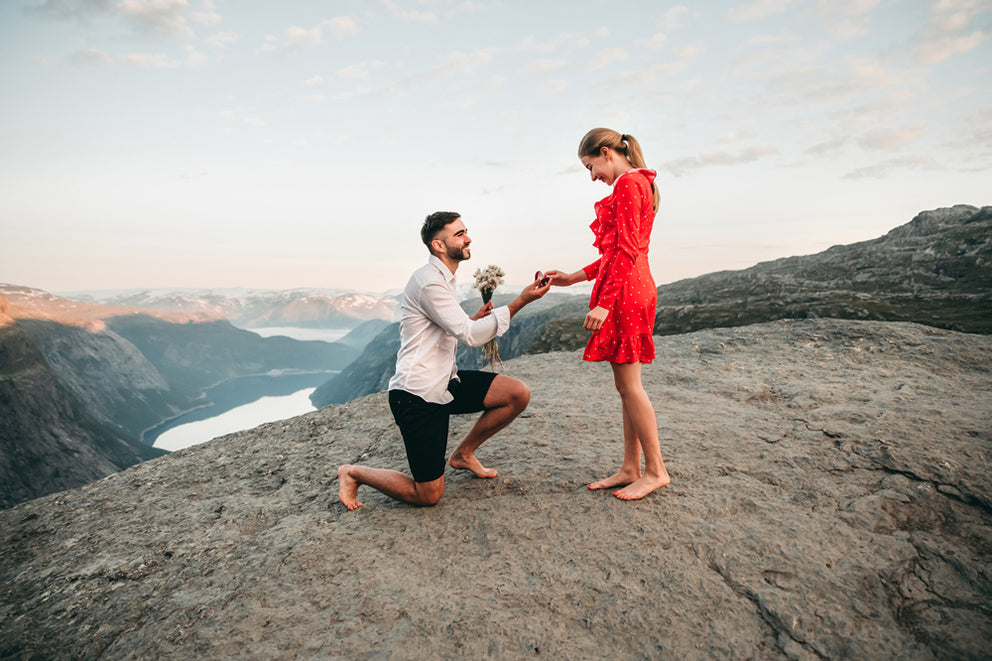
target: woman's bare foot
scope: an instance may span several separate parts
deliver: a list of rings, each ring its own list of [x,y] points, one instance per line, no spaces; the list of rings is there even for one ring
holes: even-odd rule
[[[456,451],[451,457],[448,462],[451,467],[457,469],[469,470],[479,478],[492,478],[497,476],[498,471],[484,467],[473,454],[465,456]]]
[[[605,489],[620,486],[625,486],[633,482],[641,477],[640,472],[628,471],[622,469],[615,474],[609,477],[599,480],[588,485],[589,489],[594,490]]]
[[[338,469],[339,489],[339,499],[350,511],[363,506],[363,504],[357,498],[358,487],[361,485],[347,472],[353,467],[350,465],[343,465]]]
[[[670,476],[665,472],[659,476],[646,474],[623,489],[613,492],[616,497],[622,500],[635,500],[640,499],[655,490],[670,484]]]

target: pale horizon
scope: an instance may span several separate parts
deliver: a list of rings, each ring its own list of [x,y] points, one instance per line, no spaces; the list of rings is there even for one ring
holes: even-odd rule
[[[13,0],[0,6],[0,83],[0,282],[59,292],[129,289],[342,289],[370,293],[397,290],[428,257],[417,232],[424,216],[439,209],[461,212],[473,241],[473,257],[457,273],[464,284],[477,268],[498,263],[511,283],[524,283],[539,269],[575,270],[595,260],[590,230],[593,203],[610,192],[603,184],[590,182],[574,152],[587,129],[605,125],[637,137],[657,178],[663,201],[652,238],[651,266],[658,285],[880,237],[926,209],[992,203],[992,85],[992,9],[983,0],[771,0],[686,3],[633,0],[608,6],[598,2],[445,1],[229,2],[222,0]]]

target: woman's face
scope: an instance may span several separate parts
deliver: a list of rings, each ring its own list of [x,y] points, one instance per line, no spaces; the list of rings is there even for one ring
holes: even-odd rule
[[[617,177],[629,168],[629,164],[623,163],[627,167],[620,168],[620,156],[615,152],[607,147],[602,147],[598,155],[592,156],[582,156],[580,160],[585,168],[588,170],[593,181],[602,181],[609,186],[612,186]]]

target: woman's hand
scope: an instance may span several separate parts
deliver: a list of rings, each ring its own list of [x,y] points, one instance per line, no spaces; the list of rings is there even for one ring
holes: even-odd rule
[[[554,286],[569,286],[585,280],[586,276],[585,272],[581,270],[570,274],[562,272],[558,270],[551,270],[544,273],[545,277],[550,279],[550,283]]]
[[[494,307],[491,301],[484,304],[478,311],[474,316],[470,317],[471,320],[478,320],[490,315]]]
[[[587,314],[584,323],[584,329],[591,331],[597,331],[602,327],[608,317],[609,311],[603,307],[597,306]]]

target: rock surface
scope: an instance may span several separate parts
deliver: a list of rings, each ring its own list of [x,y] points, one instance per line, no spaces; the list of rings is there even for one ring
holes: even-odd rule
[[[506,363],[506,373],[527,380],[534,393],[527,413],[480,450],[482,461],[501,470],[493,481],[449,471],[446,496],[435,508],[415,509],[363,488],[364,507],[352,513],[336,502],[336,466],[352,461],[405,470],[402,445],[382,393],[227,437],[143,463],[79,489],[46,497],[0,512],[0,658],[499,658],[980,659],[992,648],[992,338],[910,324],[806,319],[656,338],[659,359],[643,373],[659,417],[662,449],[674,482],[640,502],[626,503],[583,485],[616,469],[621,455],[619,403],[606,365],[582,363],[577,352],[526,356]],[[452,439],[464,433],[475,416],[453,418]]]

